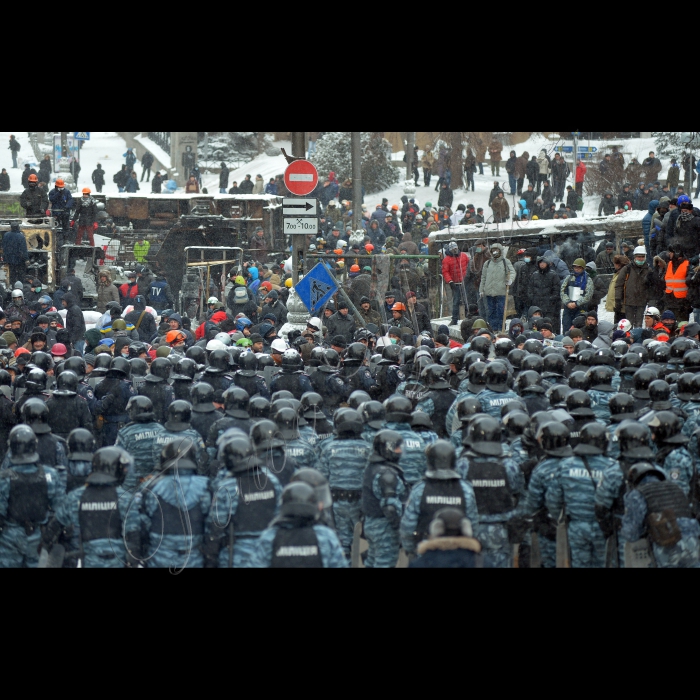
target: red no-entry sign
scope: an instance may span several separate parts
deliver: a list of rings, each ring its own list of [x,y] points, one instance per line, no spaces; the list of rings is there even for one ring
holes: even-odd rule
[[[306,160],[298,160],[289,165],[286,170],[284,176],[284,181],[287,188],[293,195],[304,196],[310,194],[316,187],[318,183],[318,173],[316,167],[310,162]]]

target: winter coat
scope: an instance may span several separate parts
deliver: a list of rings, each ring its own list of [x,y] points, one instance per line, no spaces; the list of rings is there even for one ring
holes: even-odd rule
[[[250,179],[245,179],[239,184],[239,189],[241,194],[253,194],[254,184]]]
[[[502,158],[502,154],[503,146],[501,142],[495,140],[491,142],[488,148],[489,156],[492,161],[500,162]]]
[[[74,201],[71,192],[66,189],[61,190],[56,187],[49,192],[49,197],[52,213],[63,211],[64,212],[68,212],[74,207]]]
[[[122,169],[116,173],[113,177],[113,181],[118,187],[125,188],[128,180],[130,177],[130,173],[126,169]]]
[[[125,159],[125,163],[129,171],[131,171],[137,160],[136,156],[132,150],[128,149],[126,153],[122,155]]]
[[[527,203],[525,208],[531,211],[533,206],[536,195],[535,191],[528,190],[524,190],[521,195],[521,199]]]
[[[230,171],[227,167],[223,167],[220,173],[219,184],[219,188],[228,188],[230,175]]]
[[[597,256],[595,262],[598,273],[609,273],[614,270],[614,266],[613,261],[614,261],[615,253],[613,252],[608,254],[604,248]]]
[[[140,190],[140,186],[138,180],[134,177],[130,177],[127,183],[125,188],[128,193],[135,193]]]
[[[551,165],[552,178],[558,181],[565,180],[567,176],[569,171],[568,164],[564,161],[561,157],[557,162],[556,158]]]
[[[583,183],[587,172],[587,167],[583,161],[576,167],[575,176],[575,183]]]
[[[672,244],[680,245],[682,251],[685,257],[689,259],[697,255],[700,251],[700,210],[694,207],[693,215],[688,221],[684,221],[679,215],[676,220],[676,227],[668,242]]]
[[[532,260],[528,263],[524,262],[518,266],[516,277],[511,289],[512,294],[516,301],[516,306],[520,307],[528,304],[530,279],[537,270],[537,248],[527,248],[524,255]]]
[[[477,559],[475,553],[480,552],[481,546],[475,539],[468,537],[440,537],[435,539],[422,541],[418,547],[419,556],[409,563],[409,568],[428,568],[442,569],[477,568]]]
[[[252,194],[263,194],[264,192],[264,182],[262,178],[258,178],[256,177],[255,183],[253,189]]]
[[[514,155],[509,157],[509,158],[506,162],[505,169],[508,174],[515,174],[516,166],[516,158]]]
[[[143,301],[139,302],[142,297],[137,297],[134,301],[134,310],[125,316],[125,320],[127,324],[132,324],[138,332],[139,338],[142,342],[148,342],[157,334],[157,327],[155,319],[152,314],[146,311],[146,306]]]
[[[83,313],[77,303],[76,297],[69,291],[63,298],[67,305],[66,324],[66,329],[70,335],[70,341],[73,345],[84,338],[86,328]]]
[[[575,213],[578,205],[578,195],[576,191],[572,189],[568,191],[566,201],[566,206],[571,208],[572,212]]]
[[[11,187],[10,178],[8,173],[0,173],[0,191],[9,191]]]
[[[599,217],[602,213],[607,216],[615,214],[616,209],[615,200],[611,194],[606,194],[601,200],[599,205],[598,214]]]
[[[97,211],[96,202],[93,198],[88,196],[87,198],[82,197],[77,201],[73,217],[74,220],[79,227],[91,227],[97,220]]]
[[[440,189],[438,200],[438,207],[442,207],[451,208],[453,201],[453,192],[449,187],[445,187]]]
[[[442,261],[442,273],[445,281],[448,285],[452,282],[458,283],[462,282],[467,274],[469,263],[469,258],[466,253],[462,252],[458,256],[446,255]]]
[[[515,162],[514,175],[517,179],[523,179],[526,175],[529,158],[528,152],[524,152]]]
[[[543,186],[542,190],[541,197],[543,201],[543,205],[546,210],[554,203],[554,192],[553,188],[550,184],[549,186]]]
[[[590,274],[584,271],[579,278],[580,284],[581,294],[575,302],[579,309],[585,308],[592,298],[594,290],[594,281]],[[569,287],[576,286],[576,274],[570,274],[563,281],[560,288],[560,295],[562,303],[565,308],[573,301],[569,294]]]
[[[549,266],[543,271],[536,262],[536,270],[529,276],[527,292],[527,296],[528,304],[538,306],[542,309],[543,316],[551,318],[557,317],[561,306],[559,293],[560,289],[560,284],[558,276]]]
[[[667,175],[667,184],[671,187],[677,187],[679,183],[680,179],[680,167],[676,164],[670,166]]]
[[[287,321],[288,311],[284,304],[278,299],[274,304],[263,304],[262,309],[262,316],[271,313],[275,315],[277,319],[277,323],[275,325],[275,330],[279,332],[281,328]]]
[[[46,191],[42,188],[37,186],[26,188],[20,197],[20,204],[25,210],[27,216],[43,217],[49,208],[49,200]]]
[[[13,266],[21,265],[28,260],[28,252],[26,239],[21,231],[10,231],[3,234],[2,241],[3,257],[6,263]]]
[[[336,311],[325,323],[327,331],[327,340],[331,341],[335,336],[339,335],[345,338],[348,343],[352,343],[354,337],[355,327],[355,319],[349,312],[346,317]]]
[[[527,164],[526,169],[526,173],[528,180],[535,181],[537,180],[540,173],[540,167],[538,163],[536,158],[533,156],[531,160]]]
[[[50,159],[45,159],[40,162],[39,167],[39,172],[38,177],[40,182],[50,183],[52,170],[51,163]]]
[[[158,194],[162,193],[162,188],[163,178],[161,174],[156,174],[153,178],[151,184],[152,193],[158,193]]]
[[[547,155],[545,150],[541,150],[539,157],[538,155],[537,161],[539,168],[539,174],[542,176],[548,176],[550,172],[550,161]]]
[[[105,182],[105,172],[102,168],[98,168],[93,171],[92,176],[92,182],[98,187],[104,186]]]
[[[484,266],[482,272],[482,278],[479,290],[480,294],[487,297],[505,296],[507,289],[513,282],[515,278],[515,271],[511,262],[504,257],[503,252],[503,248],[501,244],[493,244],[492,248],[497,248],[501,250],[501,255],[497,260],[492,258]]]
[[[377,223],[376,227],[373,221],[366,233],[369,237],[372,244],[375,248],[376,252],[385,245],[386,240],[386,236]]]
[[[434,159],[430,153],[431,152],[425,152],[421,160],[421,168],[428,170],[432,170],[434,162]]]
[[[615,286],[615,308],[622,308],[627,305],[637,307],[646,305],[650,299],[655,297],[657,292],[652,269],[646,261],[643,266],[638,266],[633,262],[620,269]]]
[[[508,203],[505,198],[496,197],[491,203],[491,207],[493,211],[494,215],[494,219],[500,221],[506,221],[509,217],[509,212],[510,212]]]
[[[107,284],[102,284],[98,279],[97,292],[97,311],[100,313],[105,313],[107,303],[114,301],[120,303],[121,302],[118,288],[112,283],[112,277],[109,270],[101,270],[99,275],[106,274],[108,275]]]
[[[612,277],[611,281],[608,287],[607,297],[606,299],[605,310],[612,313],[615,309],[615,288],[619,272],[615,272]]]
[[[618,195],[617,201],[618,209],[624,209],[625,204],[628,202],[632,203],[633,197],[633,192],[629,191],[625,192],[624,188]]]
[[[146,152],[142,158],[141,163],[144,168],[148,170],[152,167],[155,161],[154,156],[150,152]]]

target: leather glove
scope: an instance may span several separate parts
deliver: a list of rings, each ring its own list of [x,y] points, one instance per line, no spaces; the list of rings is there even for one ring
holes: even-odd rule
[[[93,228],[95,231],[98,230],[98,222],[94,222],[93,227]]]

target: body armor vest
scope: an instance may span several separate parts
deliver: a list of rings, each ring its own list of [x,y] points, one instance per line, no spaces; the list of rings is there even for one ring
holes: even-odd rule
[[[505,513],[513,510],[516,504],[508,482],[506,468],[502,461],[472,460],[470,457],[467,480],[471,482],[476,498],[477,507],[480,514],[491,515]]]
[[[118,496],[116,486],[112,485],[104,486],[88,485],[80,498],[79,509],[79,519],[81,538],[83,542],[101,539],[110,539],[119,540],[122,536],[122,523],[118,505]]]
[[[286,528],[278,528],[273,544],[273,553],[271,563],[271,568],[322,568],[323,564],[318,543],[318,539],[312,525],[290,529]]]
[[[261,532],[266,529],[268,525],[275,515],[277,500],[274,487],[271,481],[258,470],[252,470],[237,477],[238,493],[238,503],[236,512],[232,519],[234,532]],[[265,484],[261,490],[260,483]]]
[[[453,507],[462,511],[466,515],[466,507],[463,491],[459,479],[438,480],[426,478],[424,491],[421,500],[418,521],[416,528],[417,542],[427,538],[429,526],[438,511],[445,507]]]
[[[7,519],[16,524],[24,526],[26,530],[33,530],[40,523],[46,519],[49,505],[48,498],[48,488],[45,472],[41,465],[37,465],[37,471],[30,473],[20,473],[11,468],[4,471],[3,476],[10,478],[10,490],[7,514]]]

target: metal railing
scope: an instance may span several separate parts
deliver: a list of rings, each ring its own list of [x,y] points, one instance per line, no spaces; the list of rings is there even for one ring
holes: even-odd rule
[[[171,132],[148,132],[148,138],[158,145],[160,147],[169,154],[171,153]]]

